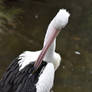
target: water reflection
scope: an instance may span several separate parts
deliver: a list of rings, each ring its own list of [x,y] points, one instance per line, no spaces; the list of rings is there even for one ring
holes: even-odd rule
[[[26,50],[38,50],[42,48],[43,41],[47,26],[49,22],[54,16],[59,9],[60,8],[66,8],[70,11],[71,15],[70,21],[68,25],[61,33],[57,39],[57,52],[59,52],[60,53],[62,57],[62,61],[61,65],[57,71],[56,74],[55,79],[55,83],[53,88],[54,92],[91,92],[92,90],[92,61],[92,35],[91,29],[92,23],[92,10],[91,12],[92,6],[92,1],[90,0],[85,1],[79,0],[74,1],[72,0],[68,1],[62,0],[53,0],[53,2],[48,0],[44,0],[44,2],[35,0],[33,1],[28,0],[30,1],[26,3],[21,2],[23,3],[14,4],[18,7],[20,7],[25,11],[17,18],[21,21],[18,21],[17,26],[17,28],[13,30],[10,30],[4,33],[0,31],[0,77],[5,70],[8,65],[12,60],[14,58],[22,52]],[[76,54],[75,52],[77,51],[81,53],[80,54]]]

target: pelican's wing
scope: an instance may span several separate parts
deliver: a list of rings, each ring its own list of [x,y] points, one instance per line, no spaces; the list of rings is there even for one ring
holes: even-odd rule
[[[15,77],[15,75],[19,72],[19,68],[18,61],[21,59],[18,59],[18,57],[14,60],[13,61],[9,66],[3,76],[1,80],[0,81],[0,92],[9,92],[11,91],[12,92],[12,89],[11,89],[13,85],[12,84],[11,82],[14,81]],[[1,90],[2,90],[3,91],[1,91]]]
[[[40,76],[36,85],[37,91],[38,92],[50,92],[51,89],[53,85],[54,78],[54,74],[55,72],[54,67],[52,63],[48,63],[45,68],[43,72]]]
[[[3,76],[1,80],[0,81],[0,92],[22,92],[20,91],[18,90],[21,89],[22,85],[25,85],[22,83],[26,83],[25,82],[30,80],[31,82],[31,79],[28,79],[28,77],[31,72],[34,62],[38,57],[40,53],[40,51],[34,52],[27,51],[23,53],[18,56],[9,66]],[[31,89],[36,90],[34,88],[34,84],[33,86],[32,84],[30,89],[33,88]],[[24,92],[29,92],[30,91],[26,91]],[[36,91],[31,91],[34,92]],[[25,91],[21,91],[23,92]],[[29,67],[26,67],[27,66]],[[17,91],[14,91],[15,90]]]

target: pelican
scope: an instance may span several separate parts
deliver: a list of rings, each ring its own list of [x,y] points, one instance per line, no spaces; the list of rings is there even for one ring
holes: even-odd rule
[[[55,72],[59,66],[61,61],[61,59],[60,55],[56,52],[55,53],[56,43],[56,38],[60,32],[62,28],[63,28],[67,25],[69,18],[70,15],[69,12],[66,11],[66,9],[60,9],[59,11],[50,23],[48,27],[44,41],[43,47],[42,50],[38,51],[33,51],[35,52],[30,51],[26,51],[21,54],[16,58],[13,61],[9,66],[3,76],[1,80],[0,81],[0,92],[50,92],[50,91],[53,86],[53,84]]]

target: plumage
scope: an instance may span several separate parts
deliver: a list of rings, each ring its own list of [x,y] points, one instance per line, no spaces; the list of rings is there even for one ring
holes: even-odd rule
[[[40,75],[46,67],[46,64],[48,66],[46,62],[44,60],[43,62],[37,71],[31,76],[33,69],[34,61],[29,64],[24,68],[20,71],[19,70],[20,67],[19,66],[18,62],[26,57],[20,59],[20,57],[17,57],[10,65],[7,69],[0,82],[0,89],[1,87],[3,91],[2,92],[36,92],[36,90],[37,90],[35,86],[36,86],[37,81],[39,81],[39,77]],[[1,88],[0,90],[1,91]]]
[[[35,52],[30,51],[26,51],[23,53],[19,55],[19,57],[20,61],[18,63],[20,67],[19,70],[21,70],[22,69],[30,63],[37,60],[37,59],[41,52],[41,50],[39,51],[33,51]]]

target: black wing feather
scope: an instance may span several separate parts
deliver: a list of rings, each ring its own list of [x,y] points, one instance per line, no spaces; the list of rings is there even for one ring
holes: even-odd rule
[[[19,70],[19,66],[18,61],[21,60],[17,57],[9,66],[3,76],[1,80],[0,81],[0,92],[36,92],[36,89],[35,84],[37,83],[38,79],[38,78],[40,75],[40,73],[43,67],[44,68],[45,67],[47,63],[45,62],[43,62],[38,70],[31,76],[30,75],[32,74],[34,62],[29,64],[30,65],[28,65],[23,69],[20,71]]]

